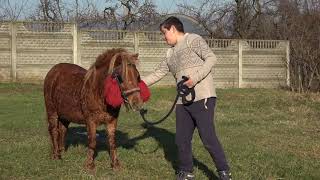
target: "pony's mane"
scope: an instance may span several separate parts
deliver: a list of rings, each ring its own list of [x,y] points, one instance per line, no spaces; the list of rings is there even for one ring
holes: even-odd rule
[[[126,50],[121,48],[116,48],[118,49],[113,49],[107,50],[103,53],[101,54],[97,57],[95,62],[91,65],[86,74],[84,78],[84,82],[86,83],[91,76],[95,75],[96,71],[96,69],[98,69],[102,66],[106,64],[109,64],[113,57],[118,53],[127,52]]]
[[[130,53],[126,50],[122,48],[115,48],[106,51],[98,56],[96,60],[91,66],[88,70],[86,74],[85,73],[83,88],[85,88],[85,85],[91,77],[93,77],[92,82],[93,84],[96,80],[96,73],[97,69],[99,69],[103,67],[108,67],[105,65],[109,64],[108,69],[106,69],[108,74],[111,74],[116,66],[120,64],[116,64],[116,61],[119,56],[121,57],[121,61],[120,63],[122,66],[122,76],[126,78],[127,72],[127,68],[128,64],[135,64],[135,60],[133,59],[127,58],[129,54]]]
[[[103,53],[98,56],[95,62],[91,67],[95,66],[97,68],[101,68],[99,67],[106,65],[104,64],[109,64],[112,58],[115,55],[119,53],[128,53],[127,50],[126,50],[122,48],[112,48],[114,49],[107,50]]]

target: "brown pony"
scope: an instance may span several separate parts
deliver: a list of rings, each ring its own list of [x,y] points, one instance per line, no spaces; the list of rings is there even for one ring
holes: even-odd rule
[[[116,152],[115,133],[117,125],[117,119],[119,115],[120,107],[115,108],[107,104],[104,99],[104,81],[108,75],[117,71],[123,80],[123,83],[120,85],[124,92],[131,92],[127,94],[128,102],[128,106],[135,110],[139,110],[143,103],[139,91],[138,84],[139,74],[135,65],[138,58],[138,54],[132,54],[123,49],[111,49],[98,56],[95,63],[90,67],[88,71],[78,65],[63,63],[55,65],[47,74],[44,81],[44,95],[48,124],[48,129],[51,139],[53,149],[52,156],[53,159],[61,159],[61,153],[64,149],[65,136],[70,122],[82,124],[86,125],[88,133],[88,148],[87,157],[85,163],[85,167],[90,170],[95,170],[94,159],[94,155],[96,147],[96,127],[105,123],[108,138],[111,160],[111,166],[117,170],[120,166]]]

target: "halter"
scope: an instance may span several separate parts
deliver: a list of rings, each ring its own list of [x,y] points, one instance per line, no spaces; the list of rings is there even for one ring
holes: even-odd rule
[[[120,85],[123,83],[123,79],[122,78],[118,73],[114,72],[112,74],[112,78],[114,78],[116,80],[120,90],[121,94],[121,96],[126,104],[130,104],[129,105],[130,107],[131,108],[132,108],[130,103],[129,103],[128,96],[129,95],[135,92],[140,92],[140,88],[138,87],[133,88],[128,90],[123,90],[122,86]],[[127,65],[131,65],[133,64],[129,64]]]
[[[127,90],[123,90],[123,89],[121,86],[121,85],[123,82],[123,80],[121,76],[117,71],[116,73],[116,69],[119,69],[119,67],[114,67],[117,57],[123,55],[123,53],[116,53],[111,59],[110,66],[108,74],[111,74],[111,77],[115,79],[117,82],[118,86],[120,90],[121,96],[125,104],[129,104],[130,108],[132,109],[131,103],[130,105],[128,98],[128,95],[133,93],[135,92],[139,92],[140,90],[140,88],[138,87]],[[135,64],[126,61],[122,62],[127,64],[123,65],[125,64],[121,64],[123,68],[124,66],[126,70],[128,68],[125,66],[134,66],[135,68]]]

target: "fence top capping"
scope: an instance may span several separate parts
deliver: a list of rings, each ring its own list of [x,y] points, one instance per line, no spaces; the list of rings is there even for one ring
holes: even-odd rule
[[[81,28],[80,31],[93,32],[115,32],[130,33],[134,33],[139,31],[120,30],[105,29],[93,29]]]
[[[237,40],[250,41],[255,41],[266,42],[270,41],[281,42],[289,42],[289,40],[281,40],[267,39],[239,39]]]
[[[81,28],[81,31],[100,32],[115,32],[134,33],[148,33],[161,34],[161,32],[159,31],[148,31],[124,30],[120,30],[102,29],[95,29]],[[73,22],[66,22],[60,21],[62,22],[46,21],[35,21],[29,20],[17,21],[1,20],[0,23],[1,26],[1,23],[35,23],[35,24],[39,23],[43,23],[62,24],[70,25],[74,24],[77,25],[77,23]],[[263,39],[225,39],[208,38],[204,37],[204,39],[209,40],[230,40],[249,41],[262,41],[268,42],[272,41],[279,42],[289,42],[289,40],[281,40],[267,39],[269,40]]]
[[[60,24],[74,24],[76,23],[70,22],[65,22],[61,21],[57,22],[53,21],[35,21],[29,20],[17,21],[1,20],[0,19],[0,23],[19,23],[17,24],[24,23],[36,23],[34,24],[39,23],[45,23]]]

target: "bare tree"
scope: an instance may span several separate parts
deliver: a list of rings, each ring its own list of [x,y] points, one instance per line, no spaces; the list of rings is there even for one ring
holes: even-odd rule
[[[193,17],[204,29],[209,35],[211,37],[225,37],[227,32],[223,30],[226,25],[227,22],[225,20],[227,16],[231,9],[230,8],[230,4],[226,3],[221,3],[221,1],[215,0],[201,0],[196,4],[192,4],[184,2],[177,5],[179,8],[179,13]]]
[[[232,4],[232,17],[230,25],[232,25],[232,28],[234,31],[233,37],[240,38],[260,38],[261,35],[265,29],[265,25],[269,25],[271,19],[268,19],[267,12],[266,13],[267,9],[271,6],[272,0],[234,0],[234,4]]]
[[[64,0],[39,0],[38,7],[34,12],[30,18],[34,20],[39,20],[60,22],[64,22],[68,21],[77,22],[80,27],[89,28],[127,29],[143,29],[143,27],[148,25],[154,23],[159,16],[157,12],[156,7],[152,0],[102,0],[98,1],[84,0],[76,0],[70,1]]]
[[[12,21],[16,20],[20,18],[24,9],[28,3],[28,0],[20,2],[20,3],[16,1],[14,2],[13,2],[9,0],[0,0],[0,20],[8,20]]]
[[[104,11],[104,17],[106,21],[113,20],[118,21],[117,28],[120,28],[124,30],[129,29],[143,29],[144,26],[147,26],[155,21],[159,16],[159,14],[157,13],[155,4],[150,0],[144,0],[141,4],[141,1],[135,0],[117,0],[116,4],[113,1],[108,3]]]
[[[290,65],[291,89],[300,92],[308,92],[312,90],[320,91],[320,4],[320,0],[237,0],[218,6],[216,1],[203,0],[205,1],[200,1],[199,6],[191,5],[187,3],[179,4],[180,12],[188,15],[198,20],[208,32],[214,37],[248,38],[267,39],[274,39],[289,40],[291,53],[290,58]]]
[[[137,29],[142,30],[144,30],[145,27],[154,25],[159,23],[160,19],[160,15],[157,11],[156,6],[153,2],[149,0],[145,0],[143,4],[138,8],[138,16],[136,24],[137,24]]]
[[[97,27],[100,23],[103,18],[103,13],[98,8],[98,4],[95,4],[93,1],[89,0],[74,0],[74,1],[70,3],[67,7],[67,13],[68,21],[77,22],[81,29],[82,28],[90,28]]]
[[[40,0],[39,12],[40,18],[41,19],[47,21],[64,21],[64,19],[62,13],[62,5],[60,0]]]
[[[203,0],[198,3],[198,6],[187,3],[182,4],[178,4],[179,8],[179,12],[190,16],[196,19],[212,37],[219,38],[233,37],[234,38],[242,38],[257,37],[261,35],[260,31],[261,32],[265,30],[264,25],[272,22],[272,19],[268,19],[268,17],[264,16],[264,10],[271,2],[271,0],[236,0],[228,2],[224,2],[217,0]]]
[[[62,1],[58,0],[39,0],[39,3],[35,6],[37,6],[28,18],[34,20],[39,20],[57,22],[64,22],[66,18],[64,14],[65,6],[65,5]]]
[[[320,54],[319,50],[320,46],[320,14],[319,1],[309,0],[277,0],[275,2],[277,6],[277,36],[281,39],[288,39],[291,44],[291,61],[290,65],[292,85],[291,86],[292,90],[300,92],[308,92],[312,90],[320,91]]]

